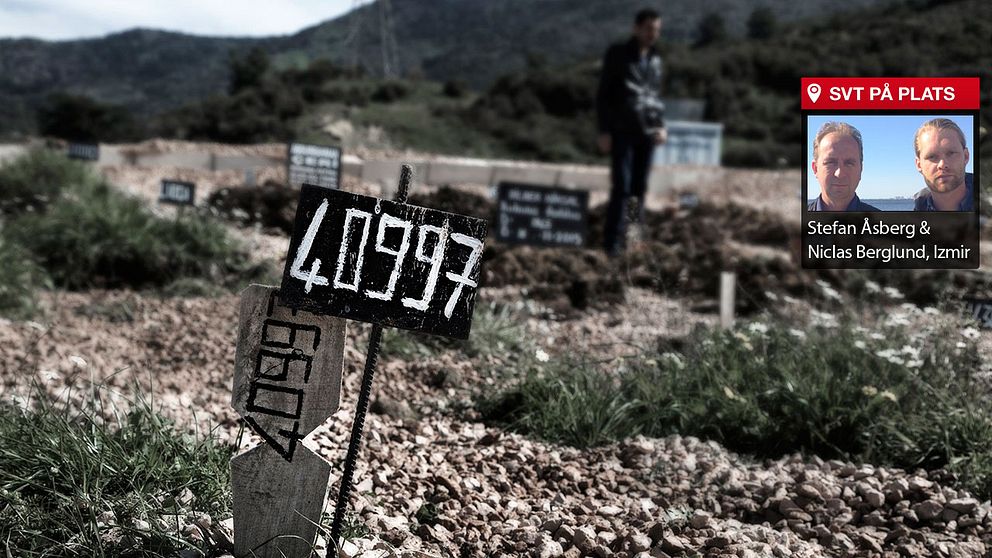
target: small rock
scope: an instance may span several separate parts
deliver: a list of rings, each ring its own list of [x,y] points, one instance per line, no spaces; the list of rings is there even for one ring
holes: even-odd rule
[[[705,511],[699,510],[695,510],[690,520],[690,525],[695,529],[703,529],[707,527],[710,523],[711,515]]]
[[[974,498],[957,498],[951,500],[947,503],[947,507],[961,514],[971,514],[980,504],[978,500]]]
[[[939,517],[943,510],[943,506],[938,502],[934,500],[928,500],[915,504],[912,509],[920,521],[931,521]]]

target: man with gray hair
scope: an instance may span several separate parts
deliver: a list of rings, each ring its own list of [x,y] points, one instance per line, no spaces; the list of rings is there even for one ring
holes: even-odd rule
[[[969,160],[969,155],[964,134],[958,125],[948,118],[935,118],[924,123],[916,132],[914,142],[916,168],[924,178],[927,188],[917,194],[914,203],[914,211],[974,211],[973,174],[964,172]]]
[[[814,139],[813,150],[812,170],[820,186],[820,194],[817,199],[809,203],[808,211],[879,211],[879,209],[861,201],[855,193],[860,182],[863,165],[863,144],[860,132],[851,125],[841,122],[827,122],[821,126]]]

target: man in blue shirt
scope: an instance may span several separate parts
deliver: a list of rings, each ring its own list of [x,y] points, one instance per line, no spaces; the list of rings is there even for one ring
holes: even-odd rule
[[[914,141],[916,167],[923,177],[928,188],[915,197],[914,211],[972,211],[974,207],[974,197],[973,174],[964,172],[970,156],[962,130],[951,119],[938,118],[926,122],[917,130]]]
[[[860,132],[851,125],[841,122],[827,122],[818,130],[813,143],[813,153],[812,170],[820,186],[820,195],[808,205],[808,211],[879,211],[879,209],[861,201],[855,193],[860,182],[863,165],[863,144]]]

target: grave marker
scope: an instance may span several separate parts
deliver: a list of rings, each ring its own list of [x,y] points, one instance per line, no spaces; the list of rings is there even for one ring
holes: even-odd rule
[[[290,143],[287,147],[287,182],[292,187],[301,186],[305,183],[332,189],[340,188],[341,172],[341,149],[337,147],[298,143]]]
[[[528,184],[501,182],[497,187],[497,240],[509,244],[525,244],[541,246],[571,246],[580,247],[586,244],[588,224],[588,192]]]
[[[465,339],[469,333],[486,230],[486,221],[405,204],[414,169],[407,163],[401,168],[399,188],[395,202],[307,185],[303,185],[280,292],[290,306],[318,313],[327,313],[373,323],[359,396],[332,524],[330,543],[337,547],[353,482],[384,325]]]
[[[305,184],[301,193],[281,290],[287,304],[296,308],[421,332],[464,339],[468,337],[478,281],[486,224],[484,220]]]
[[[158,199],[159,203],[167,203],[179,205],[194,205],[195,195],[195,184],[191,182],[166,179],[161,180],[160,195]]]
[[[984,299],[979,299],[965,298],[965,312],[977,321],[980,328],[992,329],[992,300]]]
[[[67,152],[67,156],[72,159],[87,161],[99,161],[99,145],[94,143],[78,143],[72,142],[68,144]]]
[[[232,394],[232,406],[265,442],[231,460],[235,532],[235,554],[239,556],[253,555],[263,558],[286,556],[309,556],[316,535],[332,466],[299,442],[337,410],[340,398],[345,330],[345,320],[291,309],[283,305],[278,288],[252,284],[241,293],[239,333]]]

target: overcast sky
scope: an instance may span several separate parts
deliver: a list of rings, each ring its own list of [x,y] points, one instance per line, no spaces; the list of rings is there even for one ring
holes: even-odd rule
[[[0,0],[0,37],[32,37],[53,40],[100,36],[136,27],[151,28],[214,36],[253,36],[289,34],[347,12],[356,3],[352,0]],[[369,0],[359,0],[360,5]]]

